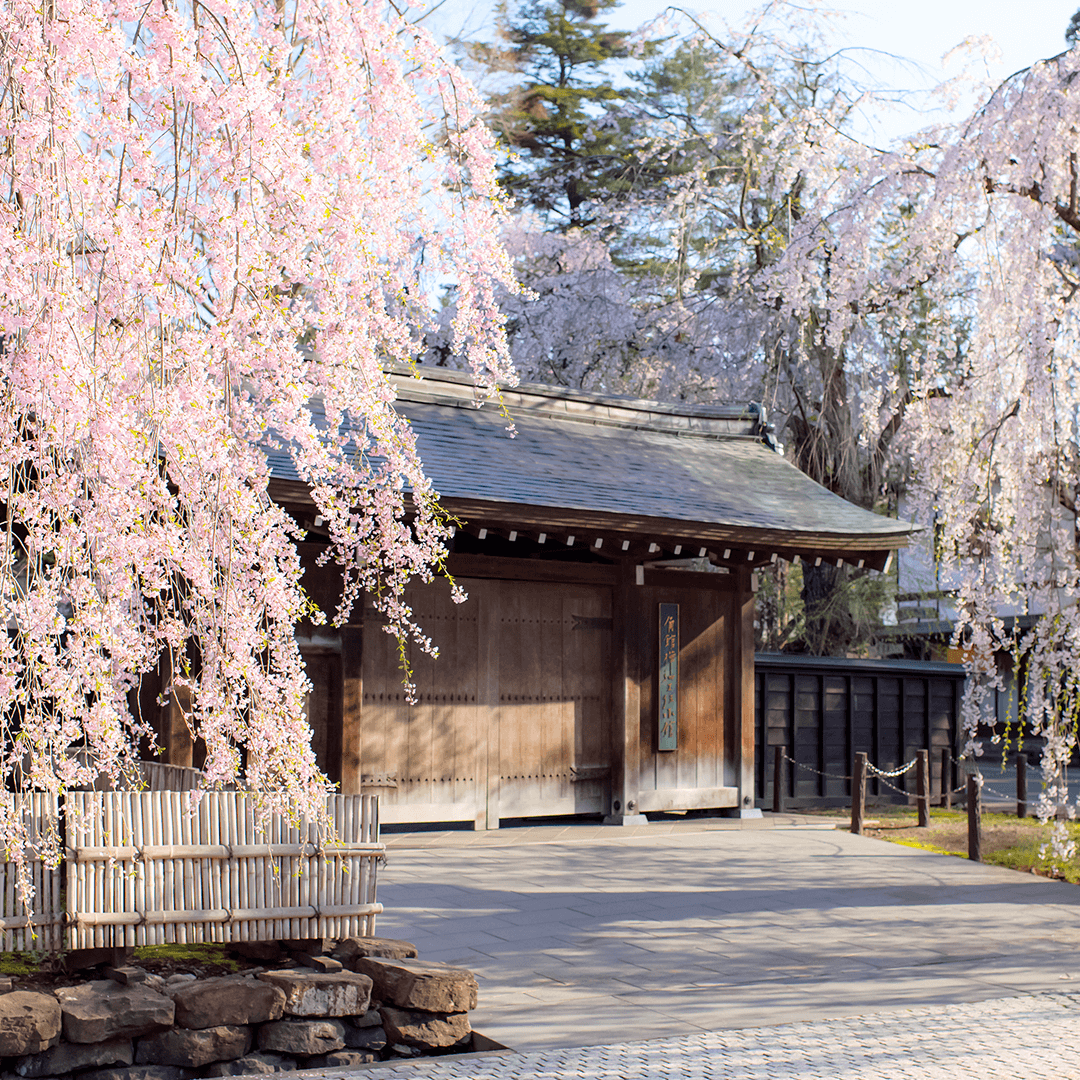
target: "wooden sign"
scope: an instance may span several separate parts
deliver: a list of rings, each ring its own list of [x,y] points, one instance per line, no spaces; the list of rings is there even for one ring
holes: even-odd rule
[[[678,745],[678,669],[679,647],[679,604],[661,603],[659,607],[659,684],[658,707],[658,751],[675,751]]]

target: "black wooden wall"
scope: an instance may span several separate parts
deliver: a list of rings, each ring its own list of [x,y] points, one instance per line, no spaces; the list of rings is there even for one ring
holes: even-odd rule
[[[940,791],[942,747],[951,747],[956,754],[959,706],[965,678],[963,665],[927,662],[833,659],[758,653],[755,659],[756,787],[758,805],[769,808],[773,799],[773,746],[786,745],[788,755],[805,768],[786,763],[785,807],[841,806],[850,800],[850,776],[855,752],[866,751],[870,761],[885,771],[909,762],[917,749],[930,748],[931,791]],[[867,786],[868,795],[904,801],[906,797],[875,780]],[[915,793],[915,771],[890,782],[907,792]]]

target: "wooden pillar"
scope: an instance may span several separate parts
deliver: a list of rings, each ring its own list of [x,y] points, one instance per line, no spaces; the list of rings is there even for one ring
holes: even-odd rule
[[[734,745],[736,768],[735,781],[739,791],[739,812],[745,813],[754,807],[755,782],[755,715],[754,618],[756,581],[751,570],[743,569],[738,572],[736,608],[737,619],[734,637],[733,678],[736,740]]]
[[[492,830],[500,828],[501,764],[501,730],[499,701],[500,669],[499,631],[504,591],[502,581],[485,582],[482,589],[472,588],[471,602],[478,603],[478,650],[477,695],[479,742],[478,750],[479,802],[473,828]]]
[[[363,643],[363,629],[361,625],[345,625],[341,629],[341,662],[342,684],[341,733],[341,793],[346,794],[359,794],[361,790],[362,756]]]
[[[160,738],[163,754],[160,760],[164,763],[187,767],[193,767],[193,742],[187,718],[191,706],[190,693],[184,688],[173,689],[169,687],[173,677],[172,656],[167,651],[161,659],[162,686],[168,691],[167,701],[161,709]]]
[[[620,565],[619,576],[613,592],[612,721],[611,772],[612,777],[610,814],[604,821],[620,825],[624,819],[638,814],[638,792],[640,761],[640,735],[641,725],[640,704],[641,600],[638,594],[637,567],[630,562]]]

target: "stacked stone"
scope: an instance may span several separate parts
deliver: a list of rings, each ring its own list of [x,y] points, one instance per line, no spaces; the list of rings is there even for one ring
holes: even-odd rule
[[[468,1011],[476,1006],[477,984],[472,972],[417,961],[415,948],[405,942],[352,938],[337,944],[332,957],[317,949],[302,956],[306,966],[201,980],[176,978],[168,983],[130,968],[113,973],[114,978],[55,990],[55,995],[23,991],[0,993],[0,1052],[7,1068],[4,1080],[62,1077],[72,1080],[172,1080],[267,1073],[307,1068],[347,1068],[390,1057],[449,1052],[472,1045]],[[132,976],[124,986],[123,971]]]
[[[478,985],[472,971],[416,960],[416,950],[410,947],[412,955],[390,955],[391,950],[371,946],[366,939],[348,939],[335,950],[334,956],[354,971],[371,979],[382,1030],[390,1047],[398,1052],[440,1053],[467,1046],[471,1041],[471,1028],[468,1012],[477,1006]]]

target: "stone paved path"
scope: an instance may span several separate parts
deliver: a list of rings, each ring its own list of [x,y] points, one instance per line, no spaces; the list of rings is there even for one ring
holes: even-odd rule
[[[389,835],[389,863],[380,878],[379,934],[414,940],[425,958],[457,962],[478,972],[481,1002],[473,1017],[475,1030],[519,1051],[540,1051],[686,1036],[695,1047],[744,1037],[732,1029],[760,1030],[778,1025],[859,1016],[853,1031],[874,1031],[872,1013],[938,1004],[945,1023],[956,1006],[1033,994],[1080,991],[1080,888],[836,831],[791,827],[796,820],[765,823],[688,821],[681,827],[653,824],[633,830],[579,826],[478,833]],[[980,1023],[982,1039],[995,1046],[998,1033]],[[1080,1079],[1080,1055],[1063,1074]]]
[[[378,1067],[375,1077],[405,1080],[751,1080],[1037,1080],[1080,1077],[1080,1003],[1074,995],[1042,994],[950,1006],[926,1007],[813,1022],[724,1031],[584,1048],[496,1054]],[[343,1074],[326,1071],[293,1075],[327,1080]]]

